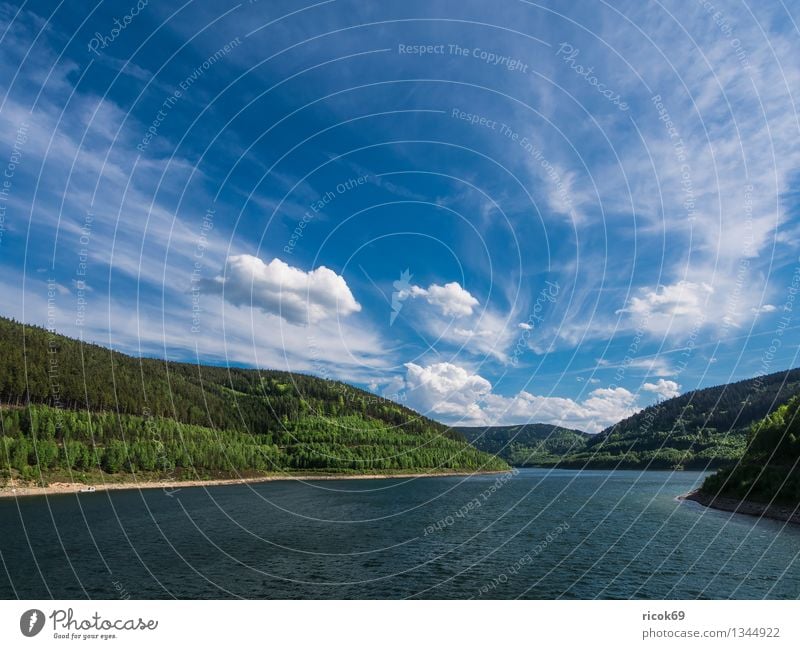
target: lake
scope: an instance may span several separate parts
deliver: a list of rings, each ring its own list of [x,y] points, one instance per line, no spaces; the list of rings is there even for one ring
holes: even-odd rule
[[[300,482],[294,481],[183,489],[171,496],[158,489],[0,500],[0,597],[5,598],[505,598],[800,598],[800,528],[712,510],[675,499],[701,483],[704,474],[693,472],[571,471],[525,469],[512,476],[491,476]]]

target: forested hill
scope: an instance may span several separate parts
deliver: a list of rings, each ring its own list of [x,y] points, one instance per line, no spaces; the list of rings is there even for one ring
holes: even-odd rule
[[[55,334],[43,329],[0,318],[0,399],[6,453],[0,456],[0,470],[22,472],[26,461],[33,468],[64,469],[73,463],[67,455],[67,441],[83,444],[86,449],[76,447],[85,461],[70,468],[120,470],[174,470],[199,472],[296,470],[357,471],[433,469],[505,469],[505,463],[470,447],[461,435],[403,406],[342,383],[287,372],[208,366],[137,358]],[[47,467],[38,467],[36,441],[50,444],[44,456],[55,456]],[[151,467],[154,452],[164,459],[163,466]],[[140,444],[137,453],[132,453],[132,443]],[[91,418],[80,411],[98,414]],[[19,408],[34,403],[36,408]]]
[[[511,426],[471,427],[458,427],[454,429],[462,434],[478,449],[499,456],[514,466],[534,466],[557,461],[562,456],[581,451],[592,436],[587,433],[554,425],[537,423]]]
[[[752,423],[761,419],[800,391],[800,368],[775,373],[728,384],[692,391],[649,407],[632,416],[617,423],[600,433],[600,437],[615,435],[627,435],[633,432],[650,430],[667,430],[675,426],[688,433],[698,432],[703,429],[726,431],[733,429],[748,429]]]
[[[800,395],[795,397],[768,416],[752,425],[746,451],[740,462],[722,470],[706,479],[700,491],[712,498],[719,496],[767,504],[789,505],[793,507],[800,505]]]
[[[227,429],[258,430],[279,428],[283,420],[295,420],[302,414],[333,416],[361,415],[393,425],[403,425],[406,432],[433,430],[457,439],[459,435],[448,432],[448,428],[398,404],[340,382],[329,381],[306,375],[269,370],[258,370],[180,363],[148,358],[136,358],[96,345],[84,343],[29,325],[23,325],[0,317],[0,399],[4,405],[24,405],[27,401],[70,409],[107,410],[134,415],[149,412],[152,416],[171,418],[183,423]]]
[[[795,369],[690,392],[649,407],[603,431],[589,440],[584,449],[561,458],[557,464],[562,467],[670,468],[677,467],[702,469],[731,465],[743,456],[752,423],[762,419],[800,392],[800,369]]]

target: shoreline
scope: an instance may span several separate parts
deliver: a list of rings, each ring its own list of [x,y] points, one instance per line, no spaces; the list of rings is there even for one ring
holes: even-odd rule
[[[96,483],[91,484],[64,482],[55,482],[46,486],[32,486],[28,485],[0,487],[0,499],[7,498],[87,493],[123,490],[163,489],[170,494],[185,488],[253,484],[282,481],[347,480],[386,479],[407,479],[506,474],[512,471],[484,471],[468,472],[449,471],[432,473],[392,473],[370,474],[278,474],[241,478],[231,478],[180,480],[154,480]],[[85,491],[92,487],[94,491]]]
[[[796,508],[782,505],[770,505],[762,503],[719,496],[710,496],[703,493],[698,489],[677,497],[678,500],[685,500],[695,502],[705,507],[722,511],[780,521],[800,525],[800,507]]]

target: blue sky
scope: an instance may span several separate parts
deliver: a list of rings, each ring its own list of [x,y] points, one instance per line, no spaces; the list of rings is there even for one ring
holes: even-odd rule
[[[556,422],[594,432],[655,401],[683,392],[798,365],[800,150],[796,89],[800,87],[799,11],[796,5],[707,1],[650,3],[414,2],[369,4],[354,2],[122,2],[100,4],[87,16],[82,3],[0,5],[0,160],[6,184],[0,197],[0,277],[3,314],[136,354],[281,369],[342,379],[397,399],[441,421],[464,424]]]

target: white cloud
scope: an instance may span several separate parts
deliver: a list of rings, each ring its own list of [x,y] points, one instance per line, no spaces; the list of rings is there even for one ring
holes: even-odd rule
[[[382,394],[386,398],[398,401],[404,400],[405,396],[403,392],[406,386],[405,382],[401,376],[395,376],[387,381],[374,378],[368,382],[368,388],[373,392]]]
[[[680,385],[674,381],[662,379],[660,379],[655,383],[651,383],[647,382],[643,384],[642,389],[646,391],[654,393],[665,399],[673,398],[680,395]]]
[[[648,375],[664,377],[672,375],[676,372],[667,357],[661,356],[650,356],[634,359],[627,359],[620,363],[613,363],[605,359],[598,359],[597,362],[598,367],[607,369],[612,368],[618,368],[622,367],[628,369],[642,370]]]
[[[764,304],[763,306],[757,307],[752,308],[751,311],[754,315],[758,315],[764,313],[771,313],[776,311],[777,307],[771,304]]]
[[[589,393],[588,397],[582,400],[575,400],[568,398],[535,395],[523,390],[514,397],[508,398],[497,395],[489,397],[484,411],[485,419],[484,424],[507,424],[525,422],[540,422],[575,428],[589,432],[597,432],[618,421],[635,413],[638,409],[636,405],[636,395],[624,388],[598,388]]]
[[[226,273],[207,284],[222,293],[227,301],[237,306],[250,306],[271,314],[281,315],[290,324],[315,323],[337,317],[344,317],[361,310],[361,305],[356,301],[343,277],[322,265],[309,272],[290,266],[276,257],[268,265],[256,256],[244,254],[227,257]]]
[[[487,310],[462,327],[451,327],[447,322],[433,321],[427,323],[430,331],[440,340],[454,344],[467,351],[478,355],[492,357],[504,363],[508,361],[508,355],[507,351],[521,336],[510,323],[510,318],[493,311]]]
[[[439,344],[446,344],[479,356],[490,356],[502,362],[508,361],[508,349],[520,335],[514,322],[518,314],[503,314],[496,310],[489,308],[478,311],[473,310],[480,302],[457,282],[449,282],[443,286],[432,283],[427,289],[414,285],[400,293],[401,300],[411,297],[424,297],[436,310],[429,309],[424,316],[414,322]],[[526,323],[520,323],[521,330]]]
[[[681,281],[674,284],[659,286],[656,290],[643,289],[640,296],[632,297],[626,308],[620,310],[619,313],[627,313],[632,317],[635,325],[651,333],[666,334],[679,334],[705,322],[709,299],[715,291],[709,284]]]
[[[577,121],[563,95],[537,104],[549,119],[566,131],[570,142],[590,141],[599,132],[608,137],[611,155],[592,160],[575,155],[555,141],[546,141],[546,152],[554,164],[577,172],[565,184],[571,191],[596,189],[595,205],[585,203],[584,210],[591,217],[574,223],[582,246],[581,268],[594,270],[595,278],[577,277],[581,290],[598,290],[609,284],[639,288],[659,282],[675,286],[682,280],[715,289],[708,302],[707,330],[741,326],[776,289],[775,262],[791,255],[796,245],[793,189],[800,160],[797,105],[793,95],[800,82],[800,66],[785,63],[798,60],[800,46],[781,6],[718,4],[727,31],[703,4],[669,0],[656,6],[627,4],[623,21],[613,8],[600,29],[604,42],[618,44],[612,49],[581,44],[581,56],[607,82],[619,83],[619,89],[631,103],[635,131],[604,104],[596,105],[582,79],[559,78],[591,114]],[[559,335],[570,345],[586,333],[594,339],[629,333],[639,325],[631,316],[616,322],[602,307],[616,303],[611,299],[588,311],[571,310]],[[644,330],[649,335],[684,334],[693,327],[697,310],[692,303],[679,305],[676,317],[655,315]],[[606,241],[603,263],[613,257],[613,263],[594,266],[585,262],[593,239]],[[673,138],[660,119],[652,98],[658,92],[675,128]],[[551,198],[550,207],[554,212],[564,213]],[[631,74],[631,60],[642,77]],[[680,315],[681,305],[694,313]]]
[[[409,293],[411,297],[424,297],[428,303],[438,308],[444,316],[462,317],[472,315],[474,307],[480,302],[457,282],[449,282],[443,286],[433,283],[427,289],[417,286],[412,286]]]
[[[472,419],[481,415],[479,403],[491,393],[492,385],[488,380],[476,374],[472,374],[463,368],[448,362],[439,362],[424,367],[413,363],[406,363],[407,372],[405,379],[407,393],[410,401],[425,412],[431,412],[438,416]]]
[[[531,324],[524,322],[520,322],[517,327],[523,330],[529,331],[533,329],[533,327]]]
[[[339,322],[335,327],[328,322],[305,326],[288,324],[278,316],[270,314],[263,315],[248,307],[231,307],[217,295],[200,293],[200,331],[192,332],[192,312],[176,301],[153,305],[143,304],[133,311],[123,297],[99,290],[89,298],[92,310],[104,317],[87,317],[84,328],[75,325],[75,299],[65,295],[56,298],[55,305],[48,304],[48,286],[44,275],[28,278],[25,282],[25,298],[22,300],[22,278],[9,272],[0,281],[0,293],[9,297],[10,306],[2,315],[44,326],[52,316],[58,333],[106,345],[128,354],[164,357],[180,360],[192,359],[304,373],[356,383],[368,383],[375,375],[384,376],[396,370],[395,361],[373,326],[355,319]]]
[[[592,432],[596,432],[636,412],[636,395],[623,388],[599,388],[590,392],[587,398],[577,401],[569,398],[540,396],[523,390],[511,398],[492,393],[492,385],[487,379],[460,366],[447,362],[439,362],[424,367],[413,363],[406,363],[405,389],[409,405],[436,419],[467,425],[499,425],[532,422],[550,423]]]

